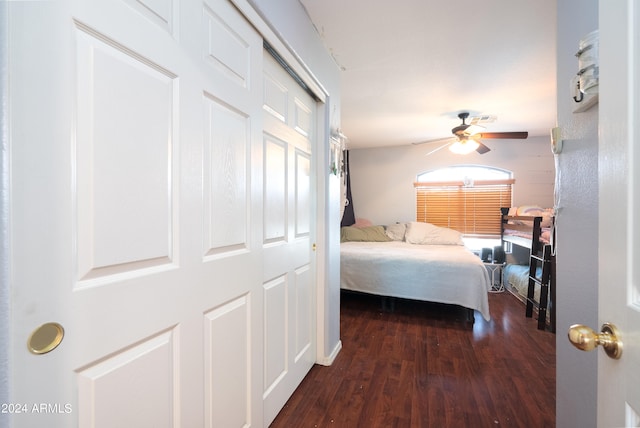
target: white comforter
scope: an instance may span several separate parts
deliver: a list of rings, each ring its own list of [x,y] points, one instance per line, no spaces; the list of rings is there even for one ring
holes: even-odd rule
[[[490,320],[488,297],[490,286],[488,274],[481,260],[464,246],[450,245],[417,245],[393,240],[392,242],[345,242],[341,244],[341,288],[385,296],[389,296],[458,305],[479,311],[485,320]]]

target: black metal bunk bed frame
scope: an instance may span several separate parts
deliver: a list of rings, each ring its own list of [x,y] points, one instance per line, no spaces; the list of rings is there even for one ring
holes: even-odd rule
[[[530,249],[528,284],[526,302],[525,316],[531,318],[535,307],[538,313],[538,329],[543,330],[547,329],[547,307],[549,311],[549,330],[554,333],[556,328],[555,291],[555,253],[551,244],[546,244],[540,240],[542,231],[541,225],[543,217],[537,216],[508,216],[509,208],[502,208],[502,243],[507,242]],[[505,229],[521,231],[531,234],[531,240],[520,237],[513,237],[505,234]],[[534,294],[536,284],[540,285],[540,302],[535,301]],[[541,276],[537,275],[538,266],[541,268]]]

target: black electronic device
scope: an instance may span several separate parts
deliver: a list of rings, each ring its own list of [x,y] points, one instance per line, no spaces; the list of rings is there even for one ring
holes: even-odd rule
[[[490,248],[482,248],[481,253],[481,258],[483,262],[491,262],[493,258],[492,249]]]

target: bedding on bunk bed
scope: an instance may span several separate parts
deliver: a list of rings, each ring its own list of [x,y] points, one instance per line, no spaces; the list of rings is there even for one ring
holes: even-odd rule
[[[524,205],[526,206],[512,207],[508,209],[507,220],[503,225],[503,239],[524,247],[531,248],[531,241],[533,237],[533,219],[536,217],[541,217],[540,226],[539,241],[544,244],[549,244],[551,241],[551,235],[553,223],[553,209],[549,208],[545,209],[534,205]]]
[[[366,228],[343,228],[341,240],[341,288],[378,295],[457,305],[480,312],[485,320],[490,320],[488,293],[491,288],[488,274],[481,259],[464,246],[459,232],[425,223],[413,222],[406,224],[399,224]]]

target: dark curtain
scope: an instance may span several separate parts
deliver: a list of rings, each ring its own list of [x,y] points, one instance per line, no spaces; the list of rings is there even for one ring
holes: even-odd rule
[[[349,151],[345,150],[343,154],[344,169],[344,173],[346,176],[346,198],[347,202],[341,222],[341,227],[350,226],[356,223],[355,216],[353,205],[353,200],[351,190],[350,179],[349,156]]]

